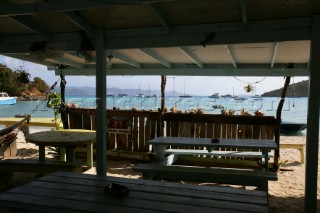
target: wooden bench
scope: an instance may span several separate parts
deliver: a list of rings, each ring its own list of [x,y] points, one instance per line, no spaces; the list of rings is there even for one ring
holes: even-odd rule
[[[202,150],[182,149],[168,149],[167,148],[166,153],[170,154],[183,155],[202,155],[216,157],[224,157],[251,158],[263,158],[265,157],[261,152],[257,152],[235,151],[217,151],[213,150],[213,151],[206,150]],[[274,156],[272,152],[269,152],[268,156],[270,157]]]
[[[168,166],[160,163],[151,163],[147,164],[137,164],[133,167],[133,171],[142,172],[144,179],[154,179],[176,180],[198,182],[211,182],[225,184],[256,186],[262,190],[268,191],[268,181],[274,181],[278,180],[277,172],[267,172],[259,170],[251,169],[228,168],[218,167],[203,167],[187,166],[183,167],[180,165],[172,165]]]
[[[4,160],[0,160],[0,171],[3,172],[24,172],[45,173],[49,173],[59,171],[82,173],[82,164],[73,162],[56,161],[50,160],[42,161],[30,159],[2,159]]]

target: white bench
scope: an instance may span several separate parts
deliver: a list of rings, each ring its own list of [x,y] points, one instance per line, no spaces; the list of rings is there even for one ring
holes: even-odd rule
[[[262,158],[266,157],[261,153],[263,152],[259,152],[239,151],[231,151],[215,150],[211,151],[207,150],[200,150],[182,149],[168,149],[167,148],[166,153],[170,154],[185,155],[202,155],[218,157],[234,157],[253,158]],[[269,152],[268,157],[273,157],[273,153],[271,152]]]

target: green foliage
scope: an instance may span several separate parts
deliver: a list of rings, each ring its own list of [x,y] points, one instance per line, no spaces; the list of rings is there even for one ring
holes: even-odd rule
[[[53,92],[48,95],[47,103],[47,107],[50,108],[54,109],[54,119],[56,124],[58,123],[57,120],[58,120],[59,112],[59,108],[61,104],[61,97],[60,93]]]
[[[9,79],[12,77],[12,72],[9,68],[4,65],[0,64],[0,89],[1,91],[5,91],[6,87],[8,84]]]
[[[49,87],[44,80],[43,81],[40,77],[36,77],[32,80],[34,81],[30,83],[28,87],[29,87],[29,90],[34,87],[36,87],[40,92],[45,93],[49,88]]]
[[[30,74],[26,72],[26,71],[21,68],[19,69],[17,69],[15,73],[16,74],[16,78],[18,85],[23,86],[21,85],[26,85],[30,83]]]
[[[27,71],[21,68],[18,69],[14,72],[9,68],[6,65],[0,64],[0,91],[4,91],[6,92],[11,96],[21,96],[24,91],[28,89],[30,90],[35,87],[42,93],[48,90],[48,86],[41,78],[37,77],[34,78],[33,82],[30,82],[30,74],[26,72]]]

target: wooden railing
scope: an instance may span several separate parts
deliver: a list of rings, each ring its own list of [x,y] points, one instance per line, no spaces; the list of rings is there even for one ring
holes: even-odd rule
[[[159,136],[165,136],[188,137],[227,138],[243,138],[266,139],[275,139],[279,145],[279,139],[276,133],[279,129],[276,120],[273,116],[254,116],[232,115],[193,114],[175,113],[166,113],[162,114],[156,111],[111,110],[107,110],[107,150],[120,150],[128,152],[141,152],[148,153],[153,152],[147,142],[149,140]],[[95,121],[96,113],[96,109],[69,108],[67,112],[69,117],[69,124],[70,128],[95,129],[96,125]],[[164,131],[161,131],[161,122],[164,126]],[[279,155],[275,152],[275,158]]]

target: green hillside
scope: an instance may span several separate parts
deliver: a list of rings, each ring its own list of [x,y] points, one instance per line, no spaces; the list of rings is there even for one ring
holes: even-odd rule
[[[289,85],[286,95],[286,97],[307,97],[308,95],[308,93],[309,81],[307,80],[292,84]],[[282,88],[264,93],[264,94],[261,95],[264,97],[281,97],[281,94],[283,90],[283,86]]]

